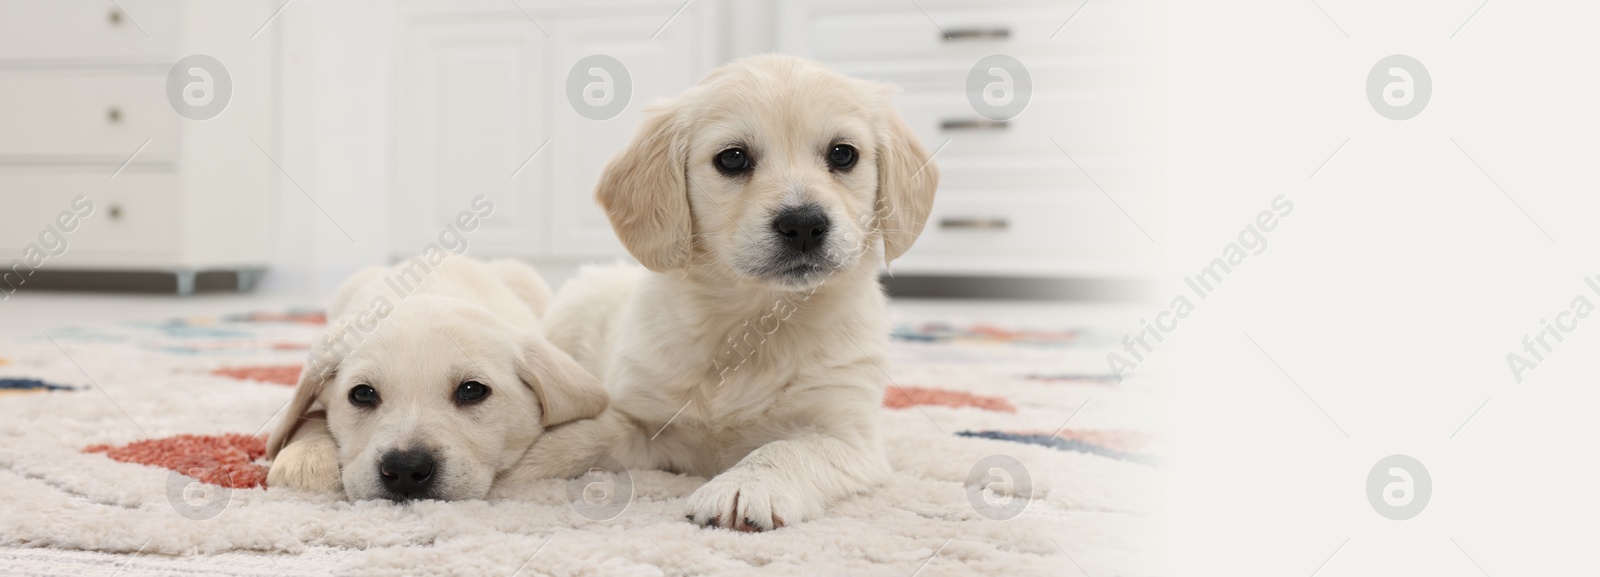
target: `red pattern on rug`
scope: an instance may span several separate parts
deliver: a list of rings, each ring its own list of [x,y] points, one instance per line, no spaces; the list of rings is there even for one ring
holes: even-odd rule
[[[292,365],[254,366],[226,367],[212,371],[213,375],[225,376],[237,379],[258,381],[290,386],[296,385],[302,368],[300,364]]]
[[[264,487],[268,467],[254,463],[265,456],[265,436],[255,437],[231,433],[218,435],[180,435],[159,439],[136,441],[120,447],[105,445],[95,445],[84,448],[84,453],[102,453],[116,461],[166,468],[194,478],[202,482],[232,488]]]
[[[885,392],[884,407],[892,409],[903,409],[921,405],[937,405],[953,407],[971,407],[991,411],[1015,413],[1017,408],[1007,400],[999,397],[975,395],[968,392],[931,388],[889,386]]]

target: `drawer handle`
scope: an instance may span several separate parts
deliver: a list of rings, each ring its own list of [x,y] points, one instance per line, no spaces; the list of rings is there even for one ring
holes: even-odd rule
[[[109,122],[113,124],[119,123],[122,117],[120,110],[116,107],[112,107],[108,109],[107,116]]]
[[[119,9],[114,9],[109,12],[109,21],[112,26],[119,26],[122,22],[123,17]]]
[[[115,221],[121,219],[123,215],[123,210],[119,204],[113,204],[109,207],[108,214],[110,219]]]
[[[940,127],[942,131],[970,130],[993,131],[1008,129],[1008,122],[1004,121],[997,121],[985,119],[946,119],[941,122]]]
[[[941,229],[988,230],[1003,230],[1009,227],[1008,219],[1000,217],[955,217],[951,218],[943,218],[938,222]]]
[[[943,40],[947,42],[983,40],[1004,40],[1010,37],[1010,28],[998,27],[987,28],[981,27],[969,27],[967,28],[957,28],[949,29],[943,36]]]

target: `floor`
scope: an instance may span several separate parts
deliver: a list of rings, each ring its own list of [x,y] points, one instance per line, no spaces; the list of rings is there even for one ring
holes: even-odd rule
[[[326,297],[310,295],[212,293],[185,297],[165,295],[117,295],[90,293],[19,292],[0,302],[0,336],[30,335],[76,326],[226,315],[233,313],[321,307]],[[173,575],[224,571],[234,574],[322,574],[331,567],[350,564],[356,552],[339,549],[316,549],[299,556],[276,556],[233,552],[218,556],[172,558],[159,555],[127,556],[84,551],[23,549],[0,551],[0,559],[7,559],[0,573],[15,571],[25,574],[61,574],[84,571],[123,575]],[[1145,308],[1138,305],[1101,303],[902,299],[892,302],[891,315],[897,321],[907,323],[938,321],[953,324],[994,324],[1023,329],[1034,328],[1050,330],[1066,327],[1097,327],[1110,331],[1134,324]],[[1113,405],[1098,408],[1079,422],[1079,426],[1117,426],[1123,422],[1145,421],[1148,407],[1143,403],[1125,403],[1116,411]]]
[[[327,295],[306,295],[211,293],[182,297],[171,295],[83,293],[77,292],[19,292],[0,302],[0,334],[10,335],[36,333],[61,327],[94,323],[110,323],[293,308],[317,308],[325,305]],[[1081,326],[1135,326],[1139,314],[1148,314],[1147,307],[1138,304],[1093,302],[970,300],[959,299],[895,299],[891,305],[891,316],[897,321],[940,320],[954,323],[987,322],[1013,325],[1058,327],[1065,323]]]
[[[139,320],[157,320],[174,317],[206,316],[257,310],[269,310],[296,307],[319,307],[326,301],[327,296],[300,296],[245,293],[210,293],[184,297],[150,294],[113,294],[78,292],[38,292],[18,291],[0,303],[0,333],[9,335],[35,333],[60,327],[96,323],[115,323]]]

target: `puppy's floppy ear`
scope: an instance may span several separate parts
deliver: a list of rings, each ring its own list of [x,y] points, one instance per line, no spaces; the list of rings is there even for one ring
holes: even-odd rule
[[[541,426],[547,428],[574,420],[597,417],[609,403],[609,396],[599,381],[584,369],[570,356],[554,346],[542,336],[535,334],[525,337],[517,367],[519,378],[533,390],[541,405]]]
[[[907,252],[922,230],[932,207],[939,176],[938,168],[923,145],[893,107],[890,98],[895,91],[891,88],[883,89],[879,134],[878,161],[879,187],[875,209],[878,229],[883,232],[886,264]]]
[[[679,126],[680,105],[676,102],[667,102],[645,108],[643,121],[629,145],[609,162],[596,187],[596,197],[605,210],[614,229],[630,253],[649,269],[662,272],[689,264],[692,231],[691,214],[688,202],[686,169],[687,143]]]
[[[324,385],[333,378],[337,368],[328,355],[318,354],[319,348],[314,348],[302,372],[294,394],[282,419],[269,438],[266,447],[266,458],[271,461],[294,437],[298,428],[307,418],[313,404],[319,396]]]

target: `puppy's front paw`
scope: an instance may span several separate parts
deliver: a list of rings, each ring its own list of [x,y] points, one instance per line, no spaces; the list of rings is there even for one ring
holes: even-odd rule
[[[342,481],[337,456],[337,449],[330,438],[298,439],[285,446],[271,463],[267,480],[267,487],[285,487],[308,491],[335,492],[342,490]]]
[[[693,493],[689,498],[689,512],[685,518],[700,526],[734,529],[750,532],[767,531],[802,521],[807,508],[804,495],[785,486],[782,482],[762,478],[750,472],[734,469],[714,478]]]

